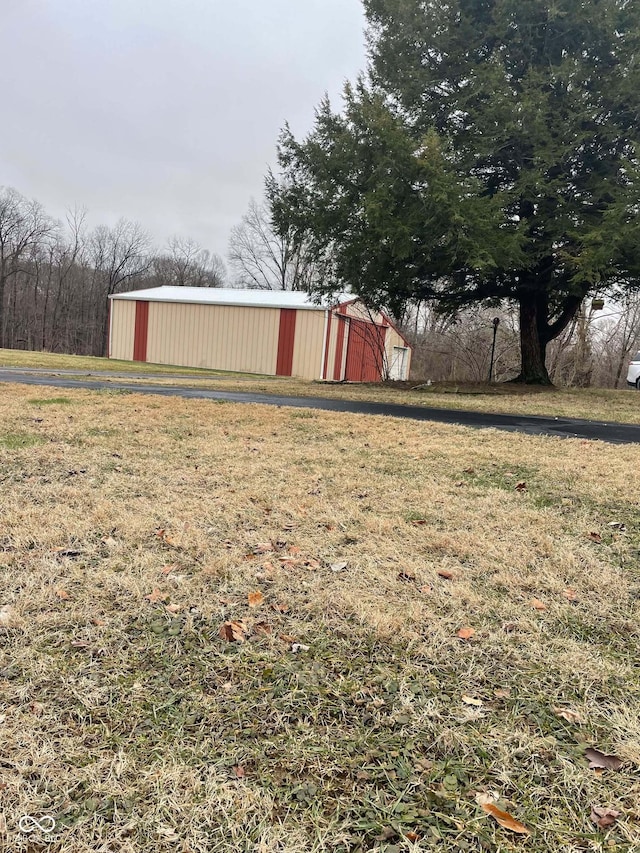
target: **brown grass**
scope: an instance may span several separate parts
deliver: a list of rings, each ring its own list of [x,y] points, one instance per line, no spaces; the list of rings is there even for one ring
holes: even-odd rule
[[[21,814],[54,814],[59,826],[47,849],[70,851],[280,851],[435,850],[632,851],[639,846],[640,684],[637,667],[640,503],[635,481],[639,449],[330,413],[73,391],[45,406],[41,389],[10,387],[1,399],[0,572],[0,674],[3,753],[0,768],[0,800],[7,851],[28,844],[15,827]],[[533,831],[528,841],[519,841],[479,809],[477,797],[492,797]],[[621,757],[623,769],[598,774],[586,766],[586,745]],[[590,821],[591,805],[615,807],[622,815],[607,832]],[[247,642],[227,643],[217,635],[223,621],[243,621]],[[265,603],[250,609],[247,595],[260,590]],[[455,636],[463,625],[476,628],[470,641]],[[558,716],[558,709],[578,713],[579,723]]]

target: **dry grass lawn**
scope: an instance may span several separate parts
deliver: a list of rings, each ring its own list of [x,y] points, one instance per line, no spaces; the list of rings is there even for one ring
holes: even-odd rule
[[[53,353],[4,349],[0,349],[0,368],[7,367],[60,370],[106,371],[139,374],[183,374],[187,376],[205,378],[209,376],[230,375],[223,371],[167,365],[160,365],[88,356],[81,356]]]
[[[5,386],[0,404],[0,733],[0,849],[56,851],[330,853],[366,851],[640,851],[640,673],[638,662],[640,579],[640,495],[636,481],[640,449],[342,414],[101,393]],[[23,814],[55,817],[54,840],[20,834],[16,823]],[[495,803],[529,828],[530,836],[511,832],[486,813],[480,803]],[[585,749],[620,758],[616,769],[589,769]],[[619,812],[607,821],[593,822],[592,807]],[[456,635],[465,626],[475,630],[466,641]]]

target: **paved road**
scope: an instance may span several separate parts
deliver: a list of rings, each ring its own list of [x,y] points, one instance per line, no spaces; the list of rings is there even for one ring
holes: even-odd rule
[[[70,389],[119,390],[163,396],[270,405],[385,416],[452,424],[478,428],[491,428],[534,435],[581,438],[623,444],[640,443],[640,425],[521,415],[511,415],[416,406],[312,397],[292,397],[284,395],[206,390],[195,387],[150,385],[121,382],[75,379],[60,375],[47,375],[0,368],[0,382],[14,383]]]

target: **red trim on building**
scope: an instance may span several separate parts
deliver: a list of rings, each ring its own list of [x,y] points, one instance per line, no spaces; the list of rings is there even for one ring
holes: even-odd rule
[[[332,311],[330,308],[327,313],[327,321],[324,345],[324,361],[322,375],[322,379],[327,379],[328,364],[329,356],[329,350],[331,338]]]
[[[146,362],[147,358],[148,320],[149,310],[149,302],[137,300],[136,304],[134,334],[133,361]]]
[[[292,371],[294,350],[295,334],[297,311],[294,309],[280,309],[280,315],[276,375],[283,376],[292,376]]]
[[[355,382],[379,382],[382,378],[385,342],[387,327],[352,318],[350,323],[345,372],[345,380]]]

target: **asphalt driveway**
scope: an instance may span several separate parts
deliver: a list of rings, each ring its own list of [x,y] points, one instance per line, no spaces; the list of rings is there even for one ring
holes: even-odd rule
[[[97,378],[75,379],[71,373],[34,371],[0,368],[0,382],[69,389],[118,390],[162,396],[290,407],[392,417],[458,425],[476,428],[490,428],[533,435],[580,438],[623,444],[640,443],[640,425],[527,415],[512,415],[395,404],[314,397],[301,397],[202,389],[177,385],[165,386],[101,380]],[[150,379],[150,375],[139,375],[140,379]],[[154,378],[167,379],[166,374]]]

